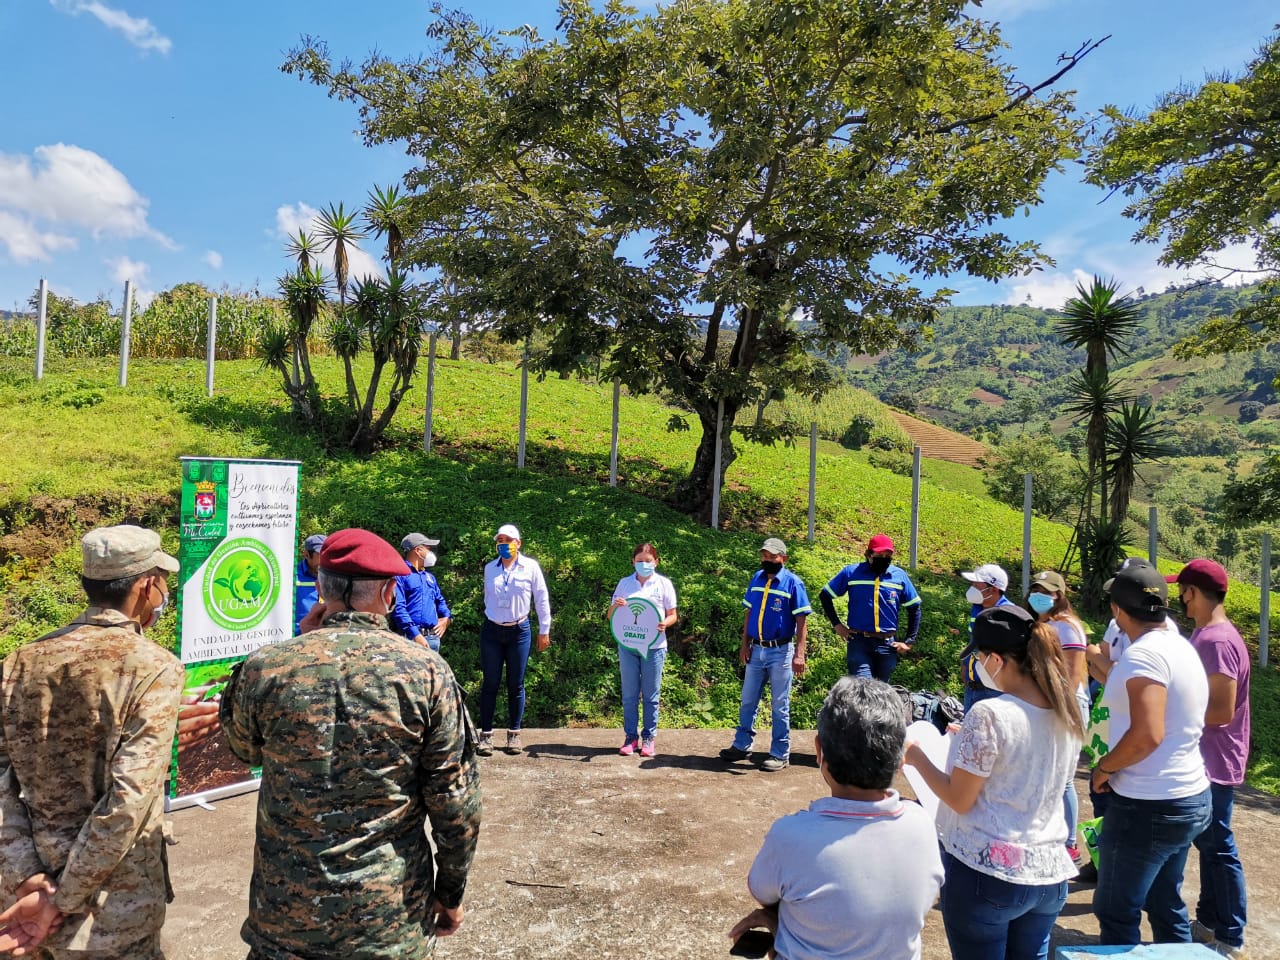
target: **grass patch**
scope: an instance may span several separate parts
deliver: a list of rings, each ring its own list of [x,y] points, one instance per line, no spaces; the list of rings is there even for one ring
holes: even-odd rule
[[[616,654],[600,612],[615,582],[630,571],[630,550],[640,540],[656,541],[679,594],[681,617],[664,677],[663,724],[670,726],[728,726],[737,721],[740,600],[765,535],[781,536],[791,545],[791,565],[815,593],[879,531],[893,536],[907,556],[912,480],[869,465],[866,455],[823,442],[818,457],[816,541],[807,544],[808,443],[767,447],[736,441],[741,454],[729,470],[721,507],[726,531],[709,530],[659,500],[691,463],[697,436],[664,429],[672,411],[646,397],[622,397],[619,488],[607,487],[612,388],[553,378],[531,382],[526,471],[515,470],[520,377],[512,367],[441,360],[437,370],[434,455],[421,452],[424,380],[400,408],[383,451],[367,462],[292,429],[275,379],[249,360],[219,363],[217,397],[204,397],[204,365],[198,361],[135,361],[126,390],[116,387],[116,364],[108,361],[53,361],[42,384],[31,383],[28,362],[0,359],[0,439],[15,453],[0,463],[0,653],[68,621],[80,607],[77,538],[88,526],[131,519],[159,526],[168,549],[177,549],[178,456],[272,457],[302,460],[301,533],[362,525],[396,541],[412,529],[442,537],[436,573],[457,617],[443,650],[468,690],[479,688],[480,566],[492,557],[492,532],[504,521],[520,525],[528,550],[548,571],[555,620],[552,649],[530,661],[528,723],[618,725],[620,716]],[[979,470],[927,459],[924,470],[917,583],[925,604],[918,654],[901,665],[894,679],[912,688],[957,688],[955,672],[969,612],[956,571],[998,561],[1019,581],[1022,515],[985,497]],[[811,624],[811,667],[793,694],[793,722],[810,727],[825,693],[844,670],[844,646],[819,614]],[[1277,703],[1274,671],[1258,671],[1255,697],[1256,785],[1274,789],[1280,769],[1280,717],[1272,718],[1261,698]],[[1058,565],[1067,546],[1068,528],[1037,519],[1033,524],[1034,567]],[[1231,612],[1256,637],[1257,589],[1233,585]],[[341,392],[342,370],[331,358],[317,358],[317,377],[330,395]],[[169,612],[152,635],[172,647],[175,618]]]

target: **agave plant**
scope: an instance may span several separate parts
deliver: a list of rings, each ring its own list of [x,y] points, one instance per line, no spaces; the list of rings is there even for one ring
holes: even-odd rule
[[[1138,477],[1139,464],[1159,461],[1173,453],[1173,435],[1171,430],[1158,420],[1152,408],[1125,401],[1107,421],[1107,474],[1112,479],[1110,517],[1120,524],[1125,521],[1133,488]]]
[[[357,226],[357,213],[348,214],[345,210],[343,204],[339,203],[336,207],[332,204],[320,214],[316,229],[321,245],[321,249],[332,252],[334,276],[338,291],[340,303],[345,304],[349,278],[349,266],[348,251],[358,243],[366,234]]]
[[[399,261],[403,251],[404,239],[402,224],[407,212],[407,198],[400,193],[397,186],[393,185],[388,188],[375,187],[370,192],[363,210],[364,219],[375,236],[386,239],[386,259],[389,267],[394,267]]]

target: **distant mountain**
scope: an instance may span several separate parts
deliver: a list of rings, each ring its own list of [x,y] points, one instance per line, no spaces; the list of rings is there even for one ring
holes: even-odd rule
[[[932,338],[916,352],[894,352],[848,360],[850,382],[898,406],[915,407],[920,414],[963,432],[1048,421],[1057,433],[1069,425],[1056,411],[1066,395],[1065,380],[1084,366],[1084,350],[1066,348],[1056,340],[1055,323],[1060,313],[1026,306],[999,305],[952,308],[942,311],[932,330]],[[1139,290],[1136,298],[1144,315],[1142,335],[1135,337],[1130,352],[1112,359],[1112,372],[1164,413],[1222,423],[1241,421],[1241,405],[1253,401],[1243,419],[1276,418],[1280,410],[1272,384],[1280,368],[1280,350],[1180,361],[1172,357],[1171,348],[1211,318],[1229,313],[1256,295],[1256,287],[1227,288],[1217,285],[1194,285],[1150,296]]]

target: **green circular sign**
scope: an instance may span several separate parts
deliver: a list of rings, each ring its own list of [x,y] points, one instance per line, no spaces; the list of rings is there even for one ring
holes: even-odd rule
[[[659,628],[663,615],[656,605],[642,597],[634,596],[627,599],[625,606],[614,608],[610,618],[610,627],[615,640],[619,646],[645,656],[649,655],[654,644],[658,643],[661,636]]]
[[[203,582],[203,594],[206,611],[212,620],[221,627],[233,630],[245,630],[261,623],[275,605],[280,595],[282,580],[278,563],[272,551],[260,541],[250,538],[238,538],[221,543],[214,551],[207,562]]]

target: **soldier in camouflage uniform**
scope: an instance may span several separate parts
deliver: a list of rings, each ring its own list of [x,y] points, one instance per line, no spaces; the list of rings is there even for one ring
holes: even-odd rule
[[[436,937],[454,933],[462,921],[462,900],[479,830],[480,795],[471,724],[452,671],[438,654],[388,630],[386,618],[404,562],[391,545],[364,530],[343,530],[329,536],[319,558],[320,628],[253,653],[236,673],[221,701],[222,723],[232,750],[247,763],[262,766],[249,916],[241,931],[252,960],[419,959],[430,955]],[[429,818],[437,853],[435,866],[424,825]]]
[[[157,621],[168,597],[166,575],[179,570],[177,561],[162,551],[158,534],[132,525],[94,529],[82,539],[82,582],[91,606],[68,626],[23,647],[4,660],[0,680],[0,873],[4,906],[14,903],[0,918],[9,928],[0,938],[0,949],[22,946],[42,958],[151,960],[162,957],[159,938],[169,892],[164,846],[162,789],[169,766],[183,677],[179,659],[143,637],[143,628]]]

